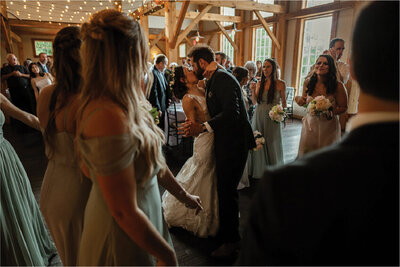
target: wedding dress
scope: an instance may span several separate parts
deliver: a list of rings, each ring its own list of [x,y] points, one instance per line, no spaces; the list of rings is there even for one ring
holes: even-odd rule
[[[214,133],[204,132],[194,139],[193,156],[187,160],[178,174],[177,173],[176,179],[188,193],[199,196],[202,202],[203,209],[197,216],[194,209],[189,209],[167,191],[163,195],[163,206],[165,219],[169,226],[181,227],[194,233],[194,235],[201,237],[215,236],[219,227],[219,217],[216,172],[214,153]],[[185,97],[189,97],[199,102],[205,115],[207,121],[209,117],[205,98],[200,96],[187,94]]]

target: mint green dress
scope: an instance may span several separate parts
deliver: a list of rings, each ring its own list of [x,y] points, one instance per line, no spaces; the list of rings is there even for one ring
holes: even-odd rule
[[[64,131],[55,134],[54,141],[55,148],[52,153],[46,143],[46,154],[49,159],[47,167],[42,185],[40,197],[40,208],[57,248],[59,255],[64,266],[72,266],[76,265],[78,252],[83,226],[83,220],[84,212],[91,187],[91,181],[81,175],[79,164],[76,156],[74,142],[74,135]],[[69,108],[69,104],[65,109],[64,122],[64,130],[66,127],[66,122]]]
[[[276,89],[272,103],[267,104],[267,99],[268,91],[264,91],[262,97],[262,102],[257,105],[253,118],[252,125],[253,130],[258,131],[264,136],[265,142],[263,148],[257,151],[251,151],[250,156],[249,174],[254,178],[262,178],[267,166],[279,165],[284,163],[283,158],[282,129],[282,123],[278,123],[270,119],[269,112],[273,107],[281,102],[280,92]]]
[[[4,138],[2,129],[5,119],[4,115],[0,109],[0,166],[1,188],[1,204],[0,208],[1,232],[1,265],[16,265],[45,266],[49,264],[49,260],[57,251],[48,233],[37,203],[32,191],[28,177],[20,160],[10,143]]]
[[[111,266],[156,265],[156,258],[140,247],[121,229],[112,216],[100,190],[95,174],[102,175],[110,175],[118,172],[126,168],[131,164],[134,164],[135,174],[137,185],[137,203],[139,207],[148,217],[151,222],[154,226],[164,238],[172,247],[172,241],[169,234],[167,225],[164,220],[162,215],[160,194],[156,175],[160,169],[152,163],[147,163],[145,159],[138,149],[140,141],[131,134],[120,135],[96,138],[86,139],[79,135],[77,138],[79,151],[82,159],[89,169],[92,186],[85,212],[84,225],[78,257],[78,265],[95,265],[100,266],[104,265]],[[153,171],[151,177],[145,177],[144,174],[150,167]]]

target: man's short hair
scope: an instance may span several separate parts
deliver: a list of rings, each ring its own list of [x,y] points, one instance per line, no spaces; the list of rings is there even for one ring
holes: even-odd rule
[[[250,71],[253,71],[254,76],[257,72],[257,66],[255,62],[251,61],[247,61],[244,66],[244,67]]]
[[[205,60],[206,62],[210,63],[213,61],[215,61],[215,55],[212,49],[207,45],[195,45],[191,50],[188,55],[188,57],[192,57],[194,62],[198,63],[201,58]]]
[[[40,53],[39,54],[39,58],[42,54],[47,55],[46,53],[42,52]]]
[[[373,96],[387,100],[399,102],[399,1],[375,1],[367,6],[361,11],[356,23],[353,33],[352,44],[352,69],[362,91]],[[377,44],[377,48],[372,47]]]
[[[329,46],[329,48],[331,48],[335,46],[335,43],[339,41],[345,43],[345,41],[343,39],[339,38],[335,38],[331,40]]]
[[[227,59],[227,57],[226,53],[225,53],[221,51],[217,51],[216,53],[215,51],[215,55],[220,55],[220,56],[222,60],[223,61]]]
[[[156,55],[156,56],[154,60],[154,64],[158,64],[165,61],[167,58],[164,54],[160,54]]]

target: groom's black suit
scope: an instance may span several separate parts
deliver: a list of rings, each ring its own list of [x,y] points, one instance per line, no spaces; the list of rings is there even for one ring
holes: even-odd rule
[[[252,130],[247,115],[240,86],[234,77],[224,70],[217,69],[207,83],[206,88],[206,98],[207,106],[211,119],[207,122],[214,132],[214,148],[216,161],[217,177],[217,183],[219,203],[220,225],[219,236],[224,243],[233,242],[240,240],[238,229],[239,225],[238,210],[238,198],[237,187],[243,172],[249,149],[255,147],[255,142]]]

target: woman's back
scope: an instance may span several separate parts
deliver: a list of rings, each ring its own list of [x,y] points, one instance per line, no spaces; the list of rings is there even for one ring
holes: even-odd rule
[[[97,177],[115,174],[133,164],[135,173],[132,177],[136,185],[136,199],[138,207],[142,210],[165,240],[172,244],[167,227],[162,218],[161,209],[161,202],[156,175],[160,168],[154,161],[148,162],[145,154],[140,151],[140,141],[134,133],[136,125],[131,126],[127,117],[119,106],[107,99],[100,99],[89,102],[83,111],[78,127],[77,144],[83,162],[87,167],[93,186],[86,209],[85,218],[85,230],[82,238],[78,265],[155,265],[156,259],[132,240],[116,222],[108,206]],[[145,175],[149,169],[153,169],[149,177]],[[126,129],[121,132],[115,129]]]
[[[64,106],[58,110],[59,104],[62,97],[59,98],[56,104],[55,121],[55,133],[50,138],[51,144],[45,141],[46,147],[46,154],[49,160],[41,190],[40,200],[40,207],[57,247],[61,259],[64,265],[76,265],[77,253],[83,227],[83,217],[84,211],[91,187],[90,181],[83,176],[80,171],[77,158],[74,143],[76,116],[79,104],[77,95],[73,95],[68,100]],[[42,131],[46,134],[44,130],[47,126],[50,114],[49,107],[51,96],[54,92],[54,86],[44,88],[39,97],[38,112],[41,124]]]

